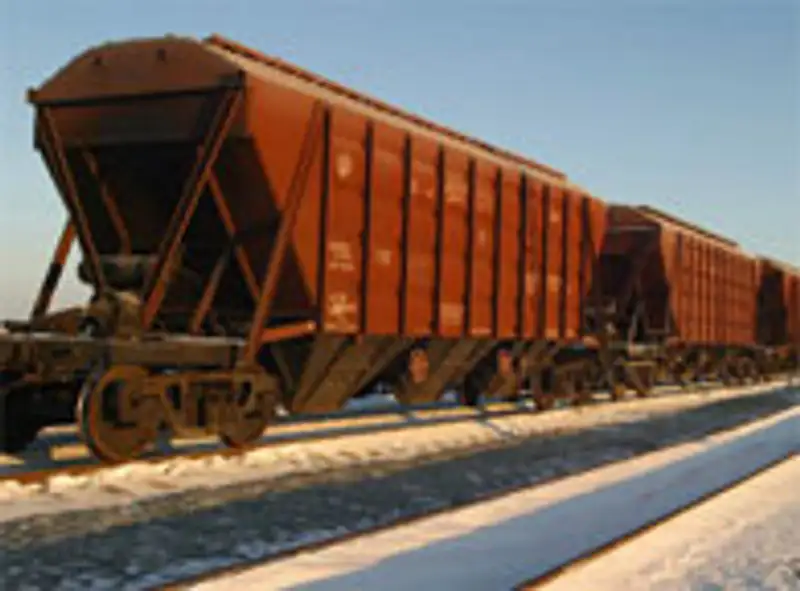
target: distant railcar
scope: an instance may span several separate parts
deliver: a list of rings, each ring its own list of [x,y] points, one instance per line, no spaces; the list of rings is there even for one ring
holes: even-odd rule
[[[760,344],[768,348],[777,367],[772,369],[788,369],[796,367],[800,358],[800,269],[785,264],[766,257],[761,257],[759,284],[758,289],[758,322],[757,337]]]
[[[754,376],[763,360],[756,339],[757,294],[760,268],[758,259],[743,251],[735,242],[650,207],[616,205],[609,208],[609,222],[600,262],[604,298],[609,307],[609,320],[621,341],[644,345],[654,345],[665,369],[679,380],[711,374],[725,378]]]

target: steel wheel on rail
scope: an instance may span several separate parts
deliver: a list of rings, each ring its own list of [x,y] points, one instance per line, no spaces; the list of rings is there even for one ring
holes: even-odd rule
[[[261,370],[256,370],[238,377],[234,382],[231,397],[225,409],[225,419],[220,426],[219,433],[220,439],[226,446],[237,449],[241,449],[251,446],[262,436],[268,425],[274,421],[277,413],[277,403],[279,399],[277,381]]]
[[[618,379],[614,377],[609,385],[609,393],[612,401],[620,401],[624,399],[627,392],[627,388],[623,381]]]
[[[742,374],[743,372],[744,383],[748,383],[757,384],[759,381],[758,369],[755,362],[752,358],[748,357],[743,360]]]
[[[585,374],[589,372],[584,372],[583,374],[576,376],[574,384],[575,390],[575,394],[573,404],[576,406],[582,406],[590,404],[593,400],[590,376]]]
[[[629,384],[635,392],[638,398],[646,398],[651,394],[654,385],[656,368],[655,364],[645,363],[629,367],[627,374]]]
[[[81,388],[76,409],[77,420],[83,439],[94,455],[105,462],[116,463],[134,459],[156,441],[160,414],[153,411],[151,403],[158,403],[158,398],[146,399],[144,395],[144,385],[149,374],[146,369],[136,366],[114,366],[109,369],[99,368],[92,372]]]
[[[537,411],[546,411],[552,409],[555,405],[555,396],[550,393],[546,393],[544,387],[542,372],[536,372],[529,377],[529,382],[532,401],[533,399],[534,407]]]

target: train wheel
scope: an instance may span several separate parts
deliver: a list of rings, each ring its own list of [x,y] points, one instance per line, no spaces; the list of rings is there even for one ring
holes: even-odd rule
[[[736,371],[735,366],[733,373],[731,370],[732,366],[734,366],[736,362],[734,361],[728,361],[721,366],[719,372],[719,378],[721,382],[725,387],[729,387],[733,384]]]
[[[634,389],[638,398],[645,398],[649,396],[652,392],[653,386],[653,382],[652,377],[649,373],[645,372],[641,377],[639,382],[635,383]]]
[[[691,378],[685,365],[681,365],[675,369],[672,374],[672,377],[675,383],[684,391],[688,390],[689,386],[689,382]]]
[[[747,375],[749,379],[753,384],[757,384],[761,381],[758,367],[754,359],[748,358],[747,363]]]
[[[556,398],[565,401],[565,403],[573,405],[576,404],[578,397],[575,376],[570,372],[560,376],[555,379],[554,390],[554,394]]]
[[[137,457],[150,445],[156,442],[160,413],[153,413],[144,396],[144,384],[148,374],[144,368],[133,366],[117,366],[107,370],[98,368],[84,383],[78,398],[77,417],[83,439],[94,455],[105,462],[114,463],[126,461]],[[158,398],[152,398],[153,403],[159,403]]]
[[[630,365],[625,368],[626,378],[627,385],[631,387],[639,398],[644,398],[650,395],[653,387],[656,368],[654,365],[647,363],[639,363]]]
[[[240,449],[251,445],[260,438],[269,424],[273,422],[276,415],[276,406],[279,399],[277,388],[273,379],[264,374],[239,381],[235,384],[233,394],[225,407],[225,419],[220,426],[219,435],[221,441],[228,447]]]
[[[576,380],[575,388],[576,392],[575,404],[581,406],[586,405],[591,403],[593,399],[592,392],[591,383],[586,376],[579,376]]]
[[[555,397],[550,393],[546,393],[544,390],[543,377],[540,372],[529,376],[531,395],[534,406],[537,411],[544,411],[552,409],[555,404]]]
[[[627,389],[624,383],[615,379],[609,386],[609,393],[612,401],[618,401],[622,400],[625,396]]]

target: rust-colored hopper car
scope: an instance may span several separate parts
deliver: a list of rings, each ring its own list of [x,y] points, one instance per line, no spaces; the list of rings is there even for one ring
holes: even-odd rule
[[[800,269],[785,264],[766,257],[761,257],[761,271],[758,295],[759,308],[758,323],[758,342],[769,348],[777,365],[776,369],[789,369],[797,365],[800,354]]]
[[[23,447],[43,425],[76,418],[95,454],[110,460],[132,457],[148,446],[164,423],[180,434],[201,430],[217,433],[230,445],[242,445],[259,436],[281,402],[292,412],[331,411],[379,381],[390,384],[402,403],[436,401],[448,386],[458,386],[469,401],[480,394],[514,396],[521,385],[514,367],[523,366],[529,376],[551,362],[556,349],[584,338],[582,316],[605,223],[605,205],[570,183],[562,173],[420,119],[287,64],[216,37],[203,41],[171,37],[101,45],[75,58],[29,96],[36,109],[36,141],[69,212],[68,222],[29,322],[16,325],[0,346],[4,378],[5,447]],[[93,287],[94,299],[85,309],[48,314],[49,301],[71,243],[76,237],[84,256],[79,275]]]
[[[609,223],[600,263],[605,301],[609,310],[608,318],[621,342],[658,346],[655,350],[662,359],[664,368],[679,380],[712,372],[724,378],[753,375],[762,361],[756,339],[756,297],[759,279],[759,261],[732,241],[651,207],[615,205],[609,208]]]

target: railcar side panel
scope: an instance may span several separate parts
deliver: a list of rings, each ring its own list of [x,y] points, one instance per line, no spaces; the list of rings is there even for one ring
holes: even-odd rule
[[[438,149],[435,144],[419,136],[411,136],[410,151],[411,149],[409,200],[405,213],[407,229],[404,247],[405,255],[405,291],[404,295],[405,317],[404,333],[410,336],[426,337],[431,334],[434,318],[434,300],[436,276],[436,238],[438,229],[437,216],[437,169]]]
[[[800,274],[790,267],[779,264],[769,259],[762,258],[759,262],[758,323],[758,337],[760,342],[770,346],[800,345]]]
[[[526,335],[523,316],[527,315],[527,307],[521,317],[521,305],[526,305],[523,293],[524,279],[525,249],[529,241],[527,231],[527,219],[522,216],[523,209],[519,188],[515,191],[513,186],[509,186],[504,182],[505,176],[500,168],[492,173],[493,190],[498,194],[496,218],[499,222],[495,239],[499,248],[496,254],[495,263],[498,268],[497,300],[498,330],[498,338],[510,338]]]
[[[499,202],[496,182],[497,176],[496,168],[489,165],[476,163],[473,168],[471,204],[471,217],[469,229],[470,261],[470,291],[468,317],[468,334],[475,337],[485,337],[497,333],[497,329],[494,309],[496,302],[513,310],[513,298],[503,302],[498,296],[501,291],[499,267],[502,247],[498,226],[501,222],[498,217],[497,206]]]
[[[447,337],[459,337],[463,335],[468,312],[465,307],[468,242],[469,202],[468,172],[469,162],[464,155],[455,151],[448,150],[441,152],[439,160],[438,214],[437,245],[437,261],[438,275],[436,279],[436,288],[438,295],[436,317],[438,321],[437,334]]]
[[[405,135],[388,126],[379,123],[374,125],[372,138],[371,185],[368,211],[370,219],[367,254],[368,265],[367,269],[368,297],[365,332],[377,334],[400,334],[400,306],[404,191],[404,165]]]
[[[301,199],[287,260],[284,264],[273,310],[274,316],[316,316],[319,296],[320,235],[323,231],[321,195],[324,181],[323,161],[326,149],[325,110],[311,99],[284,87],[253,79],[248,87],[247,118],[252,143],[263,179],[259,184],[245,185],[235,178],[240,162],[231,162],[225,172],[223,190],[235,187],[233,191],[224,195],[238,221],[238,228],[255,228],[244,237],[244,243],[260,285],[273,247],[277,229],[289,199]],[[255,180],[255,171],[245,179]]]
[[[582,268],[583,277],[582,290],[583,305],[581,311],[585,310],[588,305],[594,305],[600,303],[594,300],[602,295],[600,280],[597,267],[603,246],[607,222],[606,213],[607,209],[603,201],[586,195],[582,203],[584,222],[582,226],[583,240],[585,241]],[[583,319],[583,314],[581,314],[581,322]]]
[[[753,297],[754,289],[754,263],[747,255],[673,228],[662,228],[662,247],[666,259],[675,261],[670,265],[666,265],[667,274],[666,279],[670,288],[670,306],[679,336],[688,342],[702,344],[732,344],[743,345],[753,342],[755,305]]]
[[[564,264],[562,295],[562,300],[561,304],[564,310],[562,314],[560,333],[562,338],[573,340],[578,337],[581,321],[580,314],[582,294],[581,259],[583,255],[583,236],[584,226],[582,222],[581,197],[577,192],[569,191],[564,193],[564,238],[562,247]]]
[[[544,218],[546,207],[543,183],[529,179],[524,186],[522,201],[524,205],[524,223],[526,230],[519,238],[521,247],[524,252],[523,279],[520,286],[523,291],[523,337],[545,339],[545,324],[544,319],[546,300],[546,284],[544,260]],[[509,180],[504,174],[504,184],[513,195],[518,189],[515,176],[510,176]]]
[[[564,255],[565,227],[564,204],[565,198],[563,192],[557,187],[549,186],[546,193],[544,219],[544,247],[545,255],[544,289],[546,306],[545,321],[545,337],[549,340],[557,340],[561,335],[564,297],[565,279],[563,259]]]
[[[367,124],[366,119],[345,110],[332,108],[329,125],[330,159],[325,226],[324,281],[324,300],[321,304],[325,330],[329,332],[350,333],[360,331],[362,308],[366,303],[362,300],[362,233],[364,229],[364,204],[367,157],[365,147]]]
[[[647,313],[646,324],[648,329],[672,334],[685,344],[708,345],[752,345],[755,337],[755,261],[735,245],[702,230],[671,219],[663,219],[658,215],[629,206],[612,206],[611,228],[614,233],[609,248],[622,249],[629,260],[629,283],[639,281]],[[655,231],[659,239],[654,244],[648,239]]]

